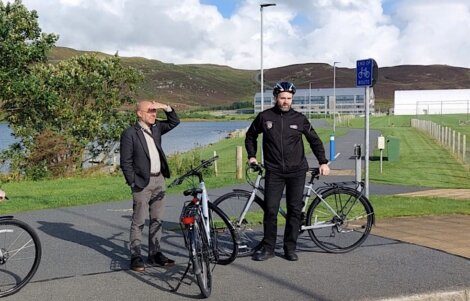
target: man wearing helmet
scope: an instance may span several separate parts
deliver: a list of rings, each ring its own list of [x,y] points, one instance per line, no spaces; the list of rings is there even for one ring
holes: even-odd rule
[[[284,235],[284,252],[286,260],[295,261],[299,259],[295,252],[297,240],[301,224],[302,199],[308,165],[304,152],[302,135],[305,136],[320,165],[320,173],[327,176],[329,172],[328,162],[322,142],[312,127],[306,116],[292,109],[292,100],[296,90],[295,86],[288,82],[279,82],[274,88],[273,93],[275,100],[275,106],[258,114],[246,134],[245,145],[248,155],[249,164],[257,164],[256,154],[257,150],[257,138],[259,134],[263,134],[262,146],[266,171],[265,180],[265,200],[266,208],[263,221],[264,229],[264,236],[261,249],[252,256],[255,261],[263,261],[274,257],[274,252],[277,233],[277,216],[284,187],[286,191],[287,214]]]

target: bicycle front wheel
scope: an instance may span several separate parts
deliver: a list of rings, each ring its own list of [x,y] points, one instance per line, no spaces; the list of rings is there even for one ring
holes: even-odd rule
[[[353,189],[344,187],[330,189],[322,193],[322,200],[318,197],[313,201],[308,210],[307,215],[307,226],[314,226],[308,231],[312,240],[322,249],[328,252],[335,253],[343,253],[348,252],[356,248],[362,244],[370,233],[373,222],[373,209],[366,197],[359,192]]]
[[[4,297],[16,293],[25,285],[29,282],[37,270],[41,259],[41,245],[38,237],[36,233],[30,226],[23,222],[15,219],[0,219],[0,297]]]
[[[210,296],[212,289],[212,271],[210,267],[209,250],[209,245],[206,236],[204,232],[204,228],[201,217],[199,217],[197,222],[194,225],[192,230],[189,235],[190,239],[190,255],[193,266],[193,271],[196,277],[198,285],[203,296],[203,297],[207,298]]]
[[[238,255],[239,257],[250,256],[259,248],[263,237],[263,225],[264,205],[263,201],[256,197],[248,209],[244,218],[240,221],[240,217],[251,196],[250,192],[242,190],[237,190],[223,195],[214,201],[214,204],[222,210],[227,216],[237,231],[239,240]]]
[[[225,265],[232,263],[236,258],[238,254],[238,236],[236,231],[232,224],[222,210],[213,204],[209,202],[210,231],[213,254],[212,258],[215,263]]]

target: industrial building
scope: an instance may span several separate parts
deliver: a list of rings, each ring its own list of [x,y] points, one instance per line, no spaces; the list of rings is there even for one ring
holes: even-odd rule
[[[364,114],[365,110],[364,104],[365,94],[365,87],[355,87],[353,88],[334,88],[297,89],[297,91],[293,98],[292,108],[307,115],[308,114],[320,114],[331,115],[335,112],[338,114],[350,114],[359,115]],[[266,90],[264,93],[264,109],[267,109],[273,106],[275,101],[271,90]],[[255,113],[259,113],[261,110],[261,93],[259,92],[254,95],[254,109]],[[371,91],[370,112],[374,112],[374,99],[373,88]],[[335,107],[334,95],[336,95],[336,105]]]
[[[464,113],[469,114],[470,106],[470,89],[448,89],[444,90],[407,90],[395,91],[394,98],[394,115],[415,115],[438,114],[460,114]]]

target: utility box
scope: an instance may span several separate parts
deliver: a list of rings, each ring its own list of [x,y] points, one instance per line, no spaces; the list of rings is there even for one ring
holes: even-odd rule
[[[380,150],[384,150],[385,148],[385,137],[383,136],[379,136],[377,142],[377,148]]]
[[[387,139],[387,153],[388,161],[397,161],[399,160],[400,152],[400,142],[399,138],[392,136],[388,136]]]

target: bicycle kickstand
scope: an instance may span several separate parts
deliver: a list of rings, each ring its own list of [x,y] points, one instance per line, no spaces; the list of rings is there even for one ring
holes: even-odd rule
[[[191,265],[191,260],[189,260],[185,271],[178,282],[178,283],[175,288],[174,288],[170,291],[175,292],[179,289],[179,288],[182,283],[184,278],[185,278],[192,264]]]

